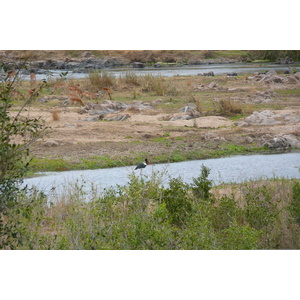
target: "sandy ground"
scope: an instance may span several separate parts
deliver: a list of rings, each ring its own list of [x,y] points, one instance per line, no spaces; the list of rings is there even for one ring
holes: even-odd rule
[[[275,136],[275,135],[294,132],[300,129],[299,124],[282,124],[274,126],[259,126],[237,127],[234,122],[224,117],[216,116],[201,117],[196,119],[188,120],[165,121],[161,120],[168,114],[151,111],[151,114],[143,113],[135,114],[131,113],[130,118],[124,121],[86,121],[90,116],[86,114],[78,114],[79,107],[66,107],[58,109],[59,121],[53,121],[51,112],[31,107],[24,115],[32,117],[42,117],[49,127],[47,135],[37,141],[31,148],[31,154],[41,157],[55,158],[59,156],[64,158],[73,157],[86,157],[102,155],[113,156],[124,156],[142,152],[151,154],[166,153],[174,150],[191,151],[207,147],[210,142],[216,147],[225,142],[230,142],[238,144],[250,144],[258,140],[265,135]],[[167,137],[171,143],[155,142],[156,138]],[[300,115],[300,109],[284,110],[286,114],[292,113]]]

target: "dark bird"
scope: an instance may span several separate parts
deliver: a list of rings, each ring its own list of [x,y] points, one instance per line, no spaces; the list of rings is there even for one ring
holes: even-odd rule
[[[151,164],[147,158],[146,157],[145,162],[141,163],[140,164],[136,166],[135,170],[144,168],[149,164]]]

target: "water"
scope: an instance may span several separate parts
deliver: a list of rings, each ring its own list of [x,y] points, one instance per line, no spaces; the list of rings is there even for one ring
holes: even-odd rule
[[[192,179],[200,175],[201,166],[204,165],[211,170],[209,177],[215,184],[235,182],[237,183],[252,179],[279,177],[300,179],[300,153],[285,153],[285,154],[234,156],[225,158],[201,160],[182,162],[177,163],[149,165],[140,172],[140,170],[134,171],[135,166],[104,169],[77,171],[43,173],[43,176],[34,178],[27,179],[23,182],[30,187],[35,186],[46,194],[50,196],[53,191],[57,194],[66,193],[69,187],[76,183],[80,186],[83,182],[85,186],[85,191],[91,190],[93,185],[101,190],[106,188],[126,185],[128,182],[128,175],[135,171],[137,175],[146,176],[151,176],[152,172],[161,172],[161,174],[167,171],[166,182],[168,181],[169,176],[173,178],[181,177],[186,183],[191,183]]]
[[[271,70],[282,71],[287,70],[290,68],[300,70],[300,68],[292,65],[281,65],[265,63],[260,64],[246,63],[234,63],[230,64],[222,64],[200,65],[189,65],[169,67],[157,68],[151,67],[147,67],[142,69],[138,69],[130,67],[108,68],[100,69],[110,73],[116,77],[124,77],[127,72],[133,72],[138,76],[142,76],[147,74],[151,74],[154,76],[158,76],[171,77],[179,75],[180,76],[195,76],[200,73],[214,72],[215,75],[225,75],[234,72],[238,74],[250,73],[259,72],[263,72]],[[45,80],[49,81],[51,79],[59,78],[61,73],[66,72],[66,70],[50,70],[43,74],[36,74],[37,80]],[[69,71],[67,77],[67,78],[72,79],[79,79],[88,77],[88,73],[78,73]],[[21,77],[25,80],[30,80],[29,75],[24,75]]]

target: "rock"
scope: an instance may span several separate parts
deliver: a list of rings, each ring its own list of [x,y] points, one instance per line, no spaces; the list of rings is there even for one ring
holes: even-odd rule
[[[298,78],[297,80],[296,76],[289,76],[287,77],[288,83],[298,83]]]
[[[188,105],[181,109],[181,111],[186,113],[187,112],[194,110],[195,110],[196,106],[195,104],[188,104]]]
[[[268,110],[264,110],[266,111],[259,112],[255,111],[252,115],[248,116],[244,121],[246,123],[254,125],[272,125],[281,123],[277,121],[275,119],[275,114]]]
[[[132,64],[133,68],[144,68],[144,64],[141,62],[135,62]]]
[[[163,101],[163,100],[159,98],[160,99],[153,100],[151,103],[152,106],[158,105],[164,102]]]
[[[253,138],[252,138],[249,136],[247,136],[246,139],[247,142],[251,144],[252,142],[253,144]]]
[[[53,140],[50,140],[46,141],[43,145],[43,146],[48,147],[55,147],[59,146],[59,143]]]
[[[216,76],[213,74],[215,73],[211,71],[207,73],[203,73],[203,76]]]
[[[263,146],[268,147],[270,149],[283,150],[290,149],[291,147],[291,145],[287,139],[288,138],[282,137],[276,137],[274,138],[269,140],[263,143]]]
[[[230,76],[237,76],[237,73],[233,72],[232,73],[228,73],[225,75]]]
[[[276,62],[274,63],[277,64],[292,64],[293,62],[293,61],[290,57],[286,56],[285,58],[278,58]]]
[[[194,118],[190,115],[179,115],[172,117],[169,121],[184,120],[189,120]]]
[[[300,141],[296,135],[292,134],[287,134],[289,135],[283,135],[283,138],[285,138],[287,142],[291,145],[292,148],[300,148]]]
[[[294,78],[297,78],[295,79],[300,80],[300,73],[298,72],[294,74]]]
[[[277,75],[277,74],[276,70],[270,70],[265,74],[268,75],[273,76]]]
[[[124,114],[117,114],[116,116],[106,119],[108,121],[123,121],[131,117],[130,116],[129,114],[122,115]]]
[[[83,119],[82,121],[91,121],[95,122],[100,120],[102,118],[99,116],[95,116],[95,117]]]
[[[154,67],[157,68],[162,68],[163,67],[162,63],[158,62],[154,64]]]
[[[208,88],[212,89],[213,88],[217,88],[218,86],[218,84],[214,82],[211,82],[208,86]]]

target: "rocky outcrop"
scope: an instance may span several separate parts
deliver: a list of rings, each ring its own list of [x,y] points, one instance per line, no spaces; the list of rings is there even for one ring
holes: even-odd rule
[[[287,76],[279,76],[275,70],[271,70],[266,73],[254,73],[254,75],[253,76],[249,76],[248,79],[251,80],[259,82],[269,84],[274,83],[283,84],[281,83],[291,84],[295,84],[300,83],[300,73],[298,72],[293,75]]]
[[[217,84],[217,83],[213,81],[214,82],[209,83],[206,87],[204,84],[202,84],[195,86],[195,89],[198,90],[213,90],[211,89],[216,90],[228,90],[228,88],[226,87],[219,86],[219,84]]]
[[[275,114],[272,112],[268,110],[267,110],[260,112],[256,111],[251,115],[247,117],[244,121],[247,125],[272,125],[279,124],[279,122],[275,120]]]
[[[291,148],[291,144],[289,142],[287,138],[283,137],[276,137],[274,138],[273,138],[264,142],[263,146],[268,148],[271,149],[282,150],[286,150]]]
[[[108,100],[104,100],[101,104],[96,104],[89,102],[87,103],[83,109],[82,107],[81,113],[88,113],[89,115],[96,116],[103,120],[114,121],[122,121],[127,119],[131,116],[129,114],[121,115],[120,112],[124,111],[134,113],[139,113],[145,110],[154,108],[148,103],[144,103],[143,101],[137,101],[130,103],[121,102]],[[111,116],[111,115],[107,118],[104,117],[109,114],[118,114]]]
[[[277,64],[292,64],[293,62],[293,60],[289,57],[288,56],[284,58],[278,58],[276,62],[274,63]]]
[[[36,61],[32,61],[28,63],[27,69],[22,69],[22,74],[30,74],[31,70],[37,74],[44,74],[46,70],[54,70],[73,71],[77,73],[83,73],[87,72],[91,70],[96,70],[108,67],[113,67],[127,65],[129,61],[121,57],[111,57],[109,58],[105,58],[101,59],[95,58],[90,58],[78,60],[72,60],[68,59],[62,60],[52,60],[52,59]],[[14,61],[12,62],[7,62],[5,66],[9,69],[17,69],[22,66],[23,62]]]
[[[238,126],[264,126],[277,125],[292,124],[296,124],[300,122],[300,116],[298,111],[293,112],[279,111],[275,113],[269,110],[265,110],[260,112],[256,111],[245,119],[244,121],[234,123]]]
[[[201,116],[199,111],[196,110],[196,108],[195,104],[191,103],[182,108],[180,113],[174,114],[169,115],[163,118],[164,121],[170,121],[183,120],[187,120],[199,118]]]

